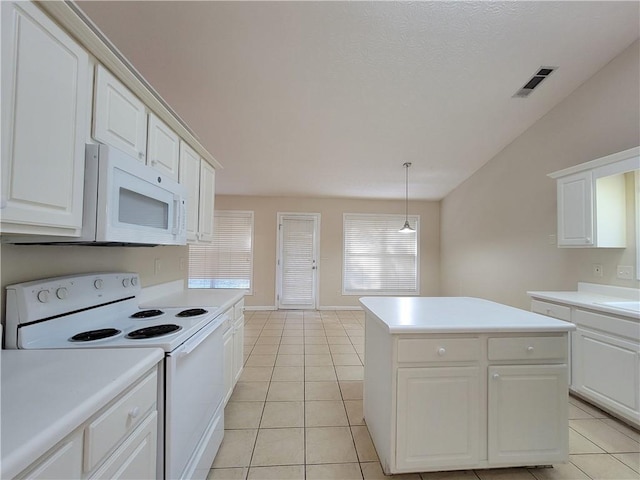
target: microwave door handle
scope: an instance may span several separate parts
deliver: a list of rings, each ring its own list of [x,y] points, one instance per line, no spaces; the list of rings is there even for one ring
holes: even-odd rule
[[[173,201],[173,213],[174,218],[172,232],[173,235],[177,235],[180,233],[179,230],[180,222],[181,218],[180,197],[174,194]]]

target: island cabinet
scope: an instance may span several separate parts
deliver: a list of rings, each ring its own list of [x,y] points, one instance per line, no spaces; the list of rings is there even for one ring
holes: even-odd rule
[[[568,461],[567,330],[572,328],[571,324],[548,320],[541,316],[477,299],[427,298],[399,299],[363,298],[366,313],[365,340],[364,416],[385,474],[478,468],[546,465]],[[483,308],[499,320],[482,325]],[[393,308],[383,307],[385,300],[398,308],[394,319]],[[424,306],[432,312],[423,318],[418,314]]]

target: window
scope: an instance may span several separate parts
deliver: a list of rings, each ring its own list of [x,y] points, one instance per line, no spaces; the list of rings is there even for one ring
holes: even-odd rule
[[[248,290],[248,294],[252,293],[253,235],[253,211],[216,211],[214,219],[214,239],[212,244],[206,245],[189,245],[189,288],[234,288]]]
[[[409,233],[399,232],[405,219],[402,215],[354,214],[344,214],[344,236],[343,295],[384,295],[419,294],[419,216],[409,216],[409,222],[417,231]]]

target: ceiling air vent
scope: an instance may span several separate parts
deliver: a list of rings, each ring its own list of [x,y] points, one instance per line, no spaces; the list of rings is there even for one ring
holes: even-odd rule
[[[514,94],[513,97],[518,98],[524,98],[530,95],[532,91],[540,85],[551,73],[555,71],[559,67],[542,66],[527,82],[527,83]]]

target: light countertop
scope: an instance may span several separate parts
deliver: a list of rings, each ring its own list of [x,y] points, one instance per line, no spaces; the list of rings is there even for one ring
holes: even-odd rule
[[[615,314],[633,319],[640,320],[640,314],[634,312],[626,309],[616,308],[602,303],[609,302],[640,300],[640,291],[630,288],[601,285],[579,282],[577,291],[530,291],[526,293],[532,298],[544,300],[567,305],[580,307],[603,312]]]
[[[203,308],[212,310],[216,309],[221,314],[245,296],[245,291],[236,289],[192,289],[184,288],[182,282],[149,287],[143,291],[143,297],[140,306],[144,308]]]
[[[423,333],[478,333],[501,332],[564,332],[574,330],[575,326],[571,323],[482,299],[469,297],[362,297],[360,302],[366,310],[387,326],[390,334]]]
[[[158,363],[164,356],[163,350],[155,348],[145,348],[135,349],[122,348],[118,349],[32,350],[1,350],[0,355],[1,383],[1,441],[0,478],[12,478],[26,468],[48,450],[71,433],[100,409],[122,392],[144,373]]]

